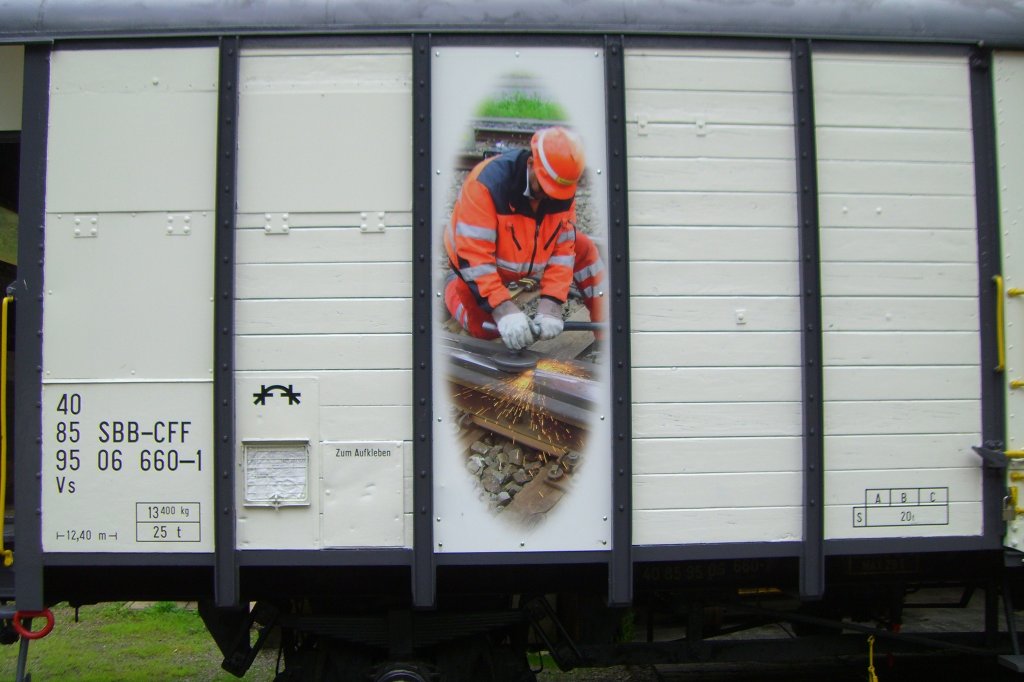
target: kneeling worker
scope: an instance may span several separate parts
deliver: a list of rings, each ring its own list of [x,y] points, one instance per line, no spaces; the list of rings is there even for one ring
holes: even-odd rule
[[[574,281],[594,322],[603,321],[603,312],[596,287],[604,278],[604,266],[594,242],[575,229],[575,191],[586,166],[580,137],[563,127],[539,129],[532,138],[530,149],[514,150],[481,162],[471,171],[463,185],[443,238],[452,270],[445,289],[445,302],[452,316],[474,337],[488,339],[500,337],[509,348],[521,350],[536,339],[551,339],[563,331],[562,308]],[[532,321],[511,299],[507,285],[525,278],[539,281],[540,299]]]

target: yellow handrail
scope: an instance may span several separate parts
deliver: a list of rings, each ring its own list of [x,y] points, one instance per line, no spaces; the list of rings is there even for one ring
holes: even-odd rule
[[[997,293],[996,324],[998,359],[998,364],[994,371],[998,372],[1003,372],[1005,368],[1005,342],[1004,319],[1004,281],[1002,275],[994,275],[992,279],[996,283]]]
[[[875,639],[874,634],[868,637],[869,652],[868,657],[868,682],[879,682],[879,679],[875,671],[874,660],[874,647]]]
[[[9,304],[14,300],[14,296],[5,296],[0,307],[0,553],[4,567],[12,566],[14,560],[12,551],[4,548],[4,526],[6,510],[7,460],[8,442],[7,415],[7,373]]]

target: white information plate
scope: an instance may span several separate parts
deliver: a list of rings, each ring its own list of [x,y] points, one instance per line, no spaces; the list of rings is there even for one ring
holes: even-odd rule
[[[321,444],[323,475],[322,537],[324,547],[404,546],[404,477],[405,461],[404,443],[400,441],[388,442],[325,442]]]
[[[43,550],[49,552],[213,552],[213,466],[212,383],[133,383],[47,384],[43,386],[42,523]]]

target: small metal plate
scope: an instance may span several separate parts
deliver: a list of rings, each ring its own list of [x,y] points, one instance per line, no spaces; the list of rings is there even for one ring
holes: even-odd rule
[[[244,498],[246,506],[284,506],[305,505],[309,504],[309,441],[289,441],[285,442],[266,442],[244,443]]]

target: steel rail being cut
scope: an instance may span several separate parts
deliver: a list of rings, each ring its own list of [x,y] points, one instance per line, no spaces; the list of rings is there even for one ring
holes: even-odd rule
[[[464,388],[481,394],[495,403],[500,411],[509,408],[534,414],[547,414],[556,419],[584,428],[588,425],[599,398],[600,384],[594,380],[592,366],[576,361],[552,360],[536,354],[536,368],[517,372],[506,372],[501,364],[493,361],[494,355],[508,352],[496,344],[460,336],[441,335],[440,346],[447,348],[451,362],[448,375],[450,381]]]

